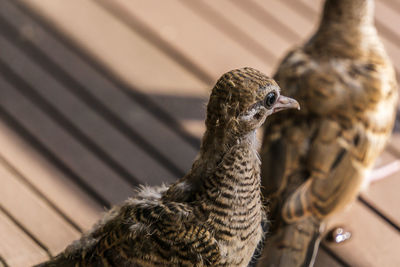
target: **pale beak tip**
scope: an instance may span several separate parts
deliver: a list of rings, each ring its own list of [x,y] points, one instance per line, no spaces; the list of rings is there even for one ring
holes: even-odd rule
[[[300,104],[295,99],[291,98],[290,99],[291,103],[292,101],[292,108],[299,110],[301,109]]]
[[[280,95],[277,101],[274,106],[274,113],[277,112],[288,109],[295,109],[300,110],[300,104],[295,99],[281,95]]]

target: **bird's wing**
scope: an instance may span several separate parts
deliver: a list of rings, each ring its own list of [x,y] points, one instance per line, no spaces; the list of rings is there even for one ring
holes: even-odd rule
[[[296,113],[292,111],[278,114],[267,125],[264,137],[262,152],[262,179],[266,194],[272,197],[272,208],[279,210],[284,206],[283,217],[288,222],[298,219],[310,214],[320,217],[324,217],[349,202],[359,192],[365,170],[370,167],[376,156],[381,151],[393,125],[396,85],[392,76],[384,81],[381,76],[384,70],[377,65],[361,62],[333,60],[325,64],[313,59],[300,49],[292,52],[284,59],[275,77],[285,94],[298,100],[302,110]],[[372,107],[372,112],[368,113],[368,109]],[[388,88],[382,90],[382,86]],[[387,111],[382,110],[386,107]]]
[[[297,111],[288,110],[276,114],[267,120],[264,135],[261,154],[262,160],[262,178],[263,192],[270,202],[271,212],[272,228],[273,230],[275,221],[279,220],[281,208],[286,198],[300,186],[309,176],[309,170],[306,163],[310,147],[315,135],[318,131],[319,123],[317,119],[321,112],[327,112],[335,106],[335,100],[343,96],[330,89],[335,82],[331,76],[322,74],[318,76],[319,68],[319,63],[314,60],[300,49],[296,49],[287,55],[280,65],[278,70],[274,77],[282,89],[282,94],[294,98],[299,101],[301,110]]]
[[[371,148],[374,137],[367,136],[361,133],[352,133],[339,127],[337,122],[330,120],[326,120],[321,123],[315,138],[311,142],[306,164],[309,176],[291,195],[286,198],[283,206],[282,215],[286,222],[292,222],[309,215],[319,218],[323,218],[334,211],[339,209],[354,199],[361,187],[363,180],[364,174],[368,165],[365,165],[365,157]],[[346,133],[357,144],[353,144],[346,140]]]
[[[207,264],[216,264],[220,259],[220,255],[217,243],[210,231],[205,225],[196,223],[191,207],[185,204],[174,202],[166,202],[158,201],[153,203],[140,200],[131,200],[133,205],[129,205],[122,206],[118,218],[113,219],[115,223],[111,221],[106,224],[102,232],[105,233],[98,241],[93,252],[93,259],[101,259],[102,262],[110,262],[115,263],[119,261],[140,264],[168,265],[172,263],[179,265],[184,263],[188,265],[198,262],[203,262]]]

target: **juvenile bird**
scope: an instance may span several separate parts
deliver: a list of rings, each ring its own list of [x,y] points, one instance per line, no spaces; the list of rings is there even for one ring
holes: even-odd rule
[[[256,131],[272,113],[289,108],[298,108],[298,103],[293,99],[280,95],[280,89],[274,80],[251,68],[243,68],[230,71],[222,76],[217,82],[212,91],[207,108],[206,129],[199,154],[188,174],[168,187],[164,186],[156,188],[142,187],[135,196],[109,211],[87,234],[67,247],[65,251],[41,266],[222,266],[247,266],[262,236],[261,222],[265,219],[261,198],[260,182],[260,161],[257,149]]]
[[[305,45],[290,52],[282,61],[274,77],[285,95],[298,99],[302,109],[299,113],[287,111],[273,117],[265,130],[261,153],[262,163],[262,183],[265,197],[270,200],[271,235],[268,239],[262,258],[258,266],[311,266],[319,244],[324,218],[345,207],[356,198],[366,180],[366,175],[373,165],[374,161],[382,151],[393,127],[398,94],[394,70],[374,27],[374,0],[326,0],[323,13],[318,30]]]

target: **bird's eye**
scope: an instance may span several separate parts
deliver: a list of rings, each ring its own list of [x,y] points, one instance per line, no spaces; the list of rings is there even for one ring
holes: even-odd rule
[[[270,109],[275,102],[277,98],[277,96],[276,92],[271,92],[266,95],[268,96],[266,96],[264,101],[265,105],[266,108]]]

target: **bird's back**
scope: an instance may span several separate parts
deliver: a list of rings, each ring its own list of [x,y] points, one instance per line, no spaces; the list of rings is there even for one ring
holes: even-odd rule
[[[275,76],[284,93],[299,100],[302,110],[298,112],[285,111],[272,118],[264,135],[262,153],[263,163],[262,167],[263,185],[267,196],[278,196],[282,200],[292,193],[307,179],[311,176],[323,176],[333,172],[344,158],[349,157],[355,160],[353,164],[361,167],[354,166],[356,172],[363,176],[362,172],[371,167],[376,157],[382,150],[391,132],[395,116],[395,108],[397,101],[397,86],[392,66],[385,56],[377,55],[373,58],[361,59],[336,58],[332,57],[320,58],[308,53],[303,49],[297,49],[290,53],[283,61]],[[298,217],[293,214],[288,216]],[[358,188],[357,184],[352,185]]]
[[[215,241],[210,234],[210,228],[202,224],[201,218],[195,218],[193,214],[193,207],[187,203],[175,202],[170,199],[163,200],[163,196],[167,190],[167,187],[157,188],[143,187],[138,193],[138,195],[127,200],[121,206],[117,206],[110,210],[87,234],[83,235],[81,239],[74,242],[63,252],[50,261],[38,266],[132,266],[199,266],[208,265],[219,260],[220,255]]]
[[[115,207],[105,215],[101,221],[88,233],[79,240],[74,242],[62,253],[50,261],[40,266],[177,266],[246,266],[249,261],[262,237],[261,220],[265,219],[261,205],[261,200],[258,153],[253,148],[246,145],[236,145],[225,154],[217,169],[194,186],[186,178],[155,192],[153,188],[142,188],[138,195],[125,201],[121,206]]]
[[[328,0],[320,27],[316,33],[305,45],[290,52],[281,63],[274,77],[282,89],[283,93],[299,100],[301,112],[285,111],[272,118],[265,130],[261,154],[262,160],[262,183],[265,193],[271,204],[272,233],[281,231],[275,245],[291,247],[298,245],[297,249],[302,253],[307,253],[308,247],[319,234],[321,220],[343,208],[354,200],[366,181],[365,176],[384,147],[393,127],[397,100],[397,86],[394,70],[372,23],[370,7],[372,0],[334,1]],[[341,25],[339,16],[349,11],[342,8],[354,5],[364,5],[367,18],[357,17],[356,9],[349,13]],[[304,230],[307,241],[301,242],[301,235],[293,234],[301,228],[306,229],[310,224],[314,225],[308,233]],[[293,230],[292,236],[287,233]]]

